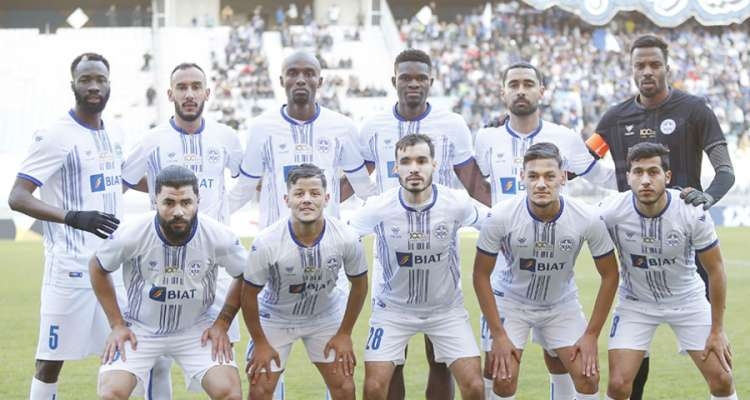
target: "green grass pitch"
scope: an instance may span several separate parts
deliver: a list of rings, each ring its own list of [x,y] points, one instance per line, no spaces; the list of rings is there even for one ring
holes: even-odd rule
[[[2,328],[0,332],[0,399],[27,399],[29,385],[34,369],[34,355],[37,338],[39,302],[43,256],[41,242],[0,242],[0,252],[3,261],[0,267],[0,319]],[[727,228],[719,231],[729,283],[725,325],[734,353],[734,374],[739,397],[750,398],[750,314],[748,310],[750,280],[750,254],[747,249],[750,228]],[[678,355],[676,342],[669,327],[659,327],[652,349],[651,372],[645,394],[646,399],[707,399],[709,395],[704,381],[688,357]],[[286,375],[287,399],[323,399],[325,391],[321,378],[308,360],[301,344],[295,344]],[[95,399],[98,360],[93,357],[86,360],[66,363],[59,380],[59,399]],[[531,343],[524,353],[517,399],[548,399],[548,376],[543,365],[540,347]],[[411,343],[405,371],[407,386],[407,399],[424,398],[424,386],[427,372],[422,337],[415,337]],[[466,303],[477,333],[479,308],[471,286],[471,266],[473,262],[475,235],[467,234],[462,237],[463,286]],[[576,267],[577,281],[585,311],[589,313],[598,283],[598,278],[589,254],[584,250]],[[362,389],[363,376],[362,353],[367,332],[367,322],[370,311],[368,302],[357,324],[353,337],[359,360],[355,380],[359,397]],[[173,367],[174,399],[205,399],[204,395],[185,392],[181,371]],[[600,362],[602,366],[601,389],[603,393],[607,380],[606,337],[610,326],[606,324],[599,342]],[[243,331],[243,339],[235,354],[241,358],[249,335]],[[247,392],[247,383],[243,378],[243,390]],[[372,243],[367,240],[368,254]]]

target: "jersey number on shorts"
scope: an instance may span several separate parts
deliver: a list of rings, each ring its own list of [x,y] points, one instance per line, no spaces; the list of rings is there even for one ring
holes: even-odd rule
[[[50,350],[54,350],[58,347],[59,341],[59,337],[57,332],[60,326],[56,325],[50,325],[48,346],[49,345]]]
[[[612,325],[609,337],[612,338],[615,336],[618,323],[620,318],[619,315],[614,315],[612,321]]]
[[[383,333],[384,332],[382,328],[376,328],[370,327],[370,331],[369,336],[367,341],[366,350],[378,350],[380,346]]]

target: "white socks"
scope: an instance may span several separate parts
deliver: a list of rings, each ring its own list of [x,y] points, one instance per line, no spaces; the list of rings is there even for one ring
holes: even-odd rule
[[[565,373],[566,374],[549,374],[550,384],[550,400],[571,400],[575,399],[576,391],[572,380],[569,374]]]
[[[736,392],[729,396],[716,396],[712,395],[711,398],[711,400],[738,400],[738,396],[737,396]]]
[[[283,372],[280,376],[276,386],[276,388],[273,395],[273,400],[285,400],[285,389],[284,374]]]
[[[493,380],[491,379],[485,378],[483,377],[484,386],[485,398],[489,400],[493,399],[493,393],[494,395],[493,388]]]
[[[29,399],[32,400],[55,400],[57,392],[57,383],[45,383],[33,377],[31,385]]]

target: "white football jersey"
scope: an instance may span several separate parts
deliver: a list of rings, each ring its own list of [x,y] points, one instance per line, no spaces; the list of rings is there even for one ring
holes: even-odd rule
[[[299,242],[294,233],[289,219],[280,220],[260,232],[253,242],[244,276],[245,281],[252,286],[263,288],[258,297],[260,317],[264,324],[286,327],[318,324],[321,318],[343,318],[349,293],[348,288],[336,284],[342,269],[348,277],[358,277],[367,273],[367,265],[359,237],[340,221],[334,218],[325,218],[325,224],[320,236],[312,246],[308,247]]]
[[[49,126],[36,132],[28,154],[21,166],[17,176],[30,181],[39,186],[41,201],[65,210],[100,211],[122,217],[122,202],[121,169],[122,160],[121,133],[115,126],[103,123],[103,129],[97,130],[76,119],[75,113],[71,109],[67,114]],[[44,283],[67,287],[90,287],[88,264],[93,252],[103,241],[98,236],[63,224],[43,221],[45,256]]]
[[[454,167],[464,165],[473,157],[472,148],[472,137],[469,129],[464,119],[458,114],[442,109],[434,108],[428,102],[426,111],[415,120],[407,120],[398,114],[396,105],[389,111],[373,117],[365,121],[362,127],[359,140],[360,152],[366,161],[375,163],[375,170],[377,185],[379,194],[398,185],[398,176],[394,169],[395,165],[395,143],[406,134],[423,134],[430,137],[435,147],[435,160],[437,164],[437,170],[434,176],[435,182],[448,187],[463,188],[455,175]]]
[[[548,306],[576,299],[577,293],[573,271],[578,254],[585,240],[594,259],[609,255],[615,248],[607,233],[605,225],[587,204],[567,197],[560,197],[561,209],[557,216],[549,222],[540,221],[531,213],[526,196],[518,196],[493,206],[490,218],[484,221],[477,244],[478,251],[504,259],[505,263],[497,263],[492,275],[492,286],[495,294],[524,304],[536,306]]]
[[[695,252],[707,250],[718,244],[718,238],[709,212],[685,203],[679,199],[679,191],[668,189],[665,194],[668,199],[667,205],[661,214],[653,218],[646,217],[637,210],[635,204],[636,199],[631,190],[611,196],[603,201],[601,207],[602,217],[618,250],[621,274],[619,293],[620,298],[639,302],[672,305],[684,304],[693,300],[703,298],[705,293],[705,285],[696,271]]]
[[[163,237],[155,212],[150,212],[125,222],[115,233],[112,240],[108,240],[94,253],[103,269],[110,272],[121,267],[128,303],[123,315],[127,322],[150,335],[169,335],[212,320],[207,311],[214,302],[218,268],[223,266],[230,275],[240,277],[246,263],[247,253],[237,237],[223,224],[207,216],[196,215],[197,220],[185,244],[177,246],[171,244]]]
[[[588,150],[580,135],[570,129],[545,120],[540,120],[540,125],[536,130],[527,135],[520,135],[512,130],[509,122],[500,127],[480,129],[477,133],[475,145],[475,150],[477,163],[483,175],[489,178],[492,191],[492,203],[496,204],[500,201],[510,198],[520,193],[525,193],[526,189],[521,177],[524,156],[528,148],[535,143],[549,142],[557,146],[563,159],[563,170],[572,172],[582,177],[594,167],[596,160]]]
[[[242,156],[242,151],[238,135],[228,126],[203,119],[201,127],[195,134],[188,134],[175,125],[174,120],[170,118],[169,123],[160,125],[151,130],[134,148],[127,157],[123,166],[123,179],[127,185],[133,186],[146,174],[152,207],[155,203],[155,179],[160,170],[170,165],[180,165],[190,169],[197,175],[199,186],[200,212],[228,225],[228,209],[225,199],[225,169],[229,171],[232,177],[239,177],[239,168]]]
[[[326,209],[326,215],[338,217],[339,213],[340,185],[339,179],[344,172],[354,172],[364,167],[364,161],[356,148],[356,128],[351,119],[326,108],[317,106],[317,112],[311,120],[302,122],[292,119],[286,112],[286,106],[282,106],[280,110],[270,110],[255,118],[250,125],[245,153],[241,166],[241,172],[251,178],[262,178],[262,186],[259,205],[260,213],[259,227],[263,228],[289,215],[288,208],[282,198],[287,193],[286,176],[292,168],[303,163],[313,163],[324,171],[328,184],[328,192],[331,198]]]
[[[460,227],[474,225],[480,217],[480,211],[465,191],[434,184],[431,202],[419,210],[409,206],[403,200],[400,186],[389,190],[378,196],[368,198],[366,203],[348,223],[360,235],[375,233],[376,255],[380,266],[377,272],[380,276],[374,278],[373,301],[375,306],[398,311],[426,313],[463,305],[460,277],[459,242],[457,232]]]

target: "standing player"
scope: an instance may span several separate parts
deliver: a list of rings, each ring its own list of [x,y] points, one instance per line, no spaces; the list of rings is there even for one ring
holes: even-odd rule
[[[670,150],[670,162],[673,174],[670,185],[675,188],[682,188],[680,196],[685,202],[708,209],[725,195],[734,184],[734,173],[725,138],[715,115],[704,99],[668,86],[667,77],[669,72],[667,43],[655,36],[645,35],[635,40],[630,49],[633,79],[638,89],[638,94],[609,109],[598,124],[596,132],[586,143],[601,158],[609,151],[615,163],[618,188],[621,192],[629,190],[626,173],[627,169],[627,155],[630,148],[640,142],[656,142],[666,145]],[[703,190],[700,179],[704,151],[708,156],[715,172],[713,180],[707,189]],[[648,356],[638,374],[631,399],[640,400],[648,373]],[[697,258],[698,272],[706,283],[707,278]]]
[[[472,152],[472,137],[467,125],[461,116],[448,110],[433,107],[427,100],[434,79],[432,75],[432,63],[429,55],[420,50],[410,49],[403,51],[396,57],[392,82],[398,96],[398,102],[389,110],[365,121],[360,133],[360,150],[370,172],[375,171],[378,194],[398,186],[398,175],[395,168],[394,148],[397,141],[406,135],[420,133],[430,137],[435,147],[435,158],[438,168],[435,175],[437,183],[450,187],[459,187],[458,180],[467,189],[470,195],[486,205],[490,205],[490,187],[481,176]],[[447,365],[435,362],[431,344],[428,338],[425,343],[429,369],[426,397],[433,399],[453,399],[452,381]],[[391,382],[390,399],[404,399],[403,366],[398,366]],[[374,278],[373,287],[377,287],[378,283]],[[375,265],[376,272],[380,266]]]
[[[723,328],[723,318],[726,302],[726,277],[721,253],[711,217],[705,210],[678,201],[679,190],[665,189],[671,180],[670,151],[659,143],[639,143],[630,148],[627,159],[627,177],[631,190],[606,200],[602,210],[602,216],[618,249],[622,276],[619,299],[613,318],[609,342],[609,373],[608,399],[629,399],[633,381],[658,325],[668,323],[677,336],[681,352],[687,352],[707,381],[713,399],[737,399],[731,371],[732,356],[728,339]],[[695,260],[696,254],[708,274],[710,302],[706,301],[704,284],[696,272]]]
[[[367,291],[367,267],[360,242],[355,234],[338,220],[323,216],[330,197],[322,169],[310,164],[303,164],[290,170],[287,181],[287,194],[283,197],[292,216],[278,221],[259,233],[252,246],[242,293],[243,316],[252,338],[248,346],[248,378],[250,382],[249,399],[270,399],[295,341],[302,339],[309,357],[319,370],[334,400],[356,398],[353,373],[356,362],[352,345],[351,333],[365,300]],[[348,292],[336,283],[342,269],[353,286]]]
[[[241,284],[240,278],[247,255],[239,240],[226,226],[207,216],[198,217],[198,180],[193,172],[182,166],[173,165],[164,168],[155,176],[154,189],[157,213],[150,212],[124,224],[113,238],[96,251],[90,263],[91,284],[112,328],[102,358],[99,377],[98,394],[102,399],[128,399],[138,384],[144,384],[151,369],[159,357],[168,356],[176,360],[183,369],[189,390],[198,391],[202,388],[211,399],[240,400],[242,396],[240,382],[227,331],[239,307]],[[208,310],[214,302],[218,267],[223,267],[237,278],[229,291],[226,304],[218,318],[210,317]],[[116,301],[110,273],[121,267],[128,296],[127,305],[122,313]]]
[[[588,181],[601,186],[613,188],[615,184],[614,171],[596,160],[589,152],[580,135],[570,129],[540,118],[537,108],[545,90],[542,73],[533,65],[522,61],[509,66],[503,71],[501,95],[509,113],[508,117],[503,125],[479,130],[476,137],[475,150],[478,165],[483,175],[489,179],[492,190],[492,203],[496,205],[499,201],[525,195],[526,189],[521,174],[523,167],[523,157],[529,147],[535,143],[545,142],[554,143],[558,148],[563,161],[563,169],[569,177],[581,176]],[[550,394],[552,399],[572,399],[575,395],[575,387],[566,369],[560,360],[545,352],[544,356],[550,376]],[[481,320],[483,349],[489,349],[491,344],[486,322]],[[489,368],[488,357],[485,357],[485,386],[487,394],[491,394],[492,384]],[[493,273],[497,275],[505,269],[505,258],[499,257]],[[495,276],[493,282],[501,281],[499,276]]]
[[[101,351],[108,329],[106,318],[99,308],[88,279],[88,262],[92,253],[118,226],[122,202],[121,169],[122,152],[117,134],[111,125],[104,126],[101,116],[110,94],[109,63],[102,55],[85,52],[74,59],[70,68],[72,77],[71,86],[77,104],[63,117],[48,127],[35,133],[29,153],[21,167],[8,200],[10,208],[43,221],[44,231],[45,263],[38,345],[36,353],[36,373],[31,383],[30,400],[53,400],[57,393],[57,380],[65,360],[78,360]],[[33,193],[40,186],[41,199],[34,198]]]
[[[396,367],[405,363],[405,349],[410,338],[417,333],[424,333],[433,344],[435,361],[447,364],[458,384],[463,399],[482,399],[483,395],[479,355],[461,293],[458,228],[473,225],[479,220],[480,212],[466,192],[433,183],[433,175],[436,170],[435,149],[429,137],[422,134],[409,134],[395,142],[396,171],[401,185],[370,199],[349,223],[361,234],[376,233],[377,257],[381,266],[378,279],[378,286],[373,289],[373,310],[370,322],[370,332],[365,353],[365,399],[386,399],[389,393],[389,386]]]
[[[123,166],[123,180],[126,185],[149,192],[153,204],[155,204],[155,178],[162,168],[171,165],[182,165],[196,174],[200,191],[201,213],[229,225],[229,215],[225,192],[225,169],[235,178],[239,175],[239,165],[243,154],[237,134],[227,126],[202,118],[202,111],[210,93],[203,70],[195,63],[181,63],[174,68],[170,76],[170,88],[167,92],[168,97],[174,104],[175,114],[169,121],[151,130],[127,157]],[[147,394],[148,400],[171,399],[170,359],[163,359],[158,362],[149,378]],[[214,304],[210,311],[213,317],[217,317],[225,300],[232,279],[224,269],[218,275],[217,293]],[[240,340],[239,325],[236,319],[231,325],[229,336],[234,344]],[[146,176],[147,188],[137,185]]]
[[[527,196],[517,196],[493,207],[491,217],[484,222],[477,244],[477,252],[474,267],[474,286],[490,335],[490,345],[484,349],[488,354],[489,371],[494,381],[493,393],[489,398],[514,399],[522,353],[531,330],[535,341],[541,344],[545,351],[554,351],[575,383],[575,399],[598,399],[598,369],[597,340],[610,308],[617,288],[618,274],[612,241],[608,238],[605,226],[594,214],[588,212],[585,204],[559,195],[566,180],[562,159],[556,145],[549,143],[537,143],[529,147],[523,158],[522,178],[527,190]],[[602,280],[588,326],[578,299],[573,270],[584,239],[588,245]],[[500,251],[505,261],[495,273],[496,259]]]
[[[256,193],[256,188],[262,180],[259,206],[260,212],[260,227],[264,228],[287,216],[289,211],[283,204],[287,176],[291,169],[303,163],[314,163],[324,171],[325,175],[331,177],[329,192],[332,198],[328,205],[327,215],[335,217],[339,215],[340,192],[341,184],[338,178],[344,173],[356,192],[366,197],[370,181],[361,156],[356,149],[356,128],[350,119],[329,109],[319,106],[315,99],[316,91],[322,84],[319,61],[307,52],[298,51],[291,54],[283,61],[283,74],[280,78],[281,85],[285,88],[287,103],[277,110],[268,111],[253,120],[249,129],[246,147],[240,170],[241,174],[239,184],[232,189],[230,211],[236,210]]]

